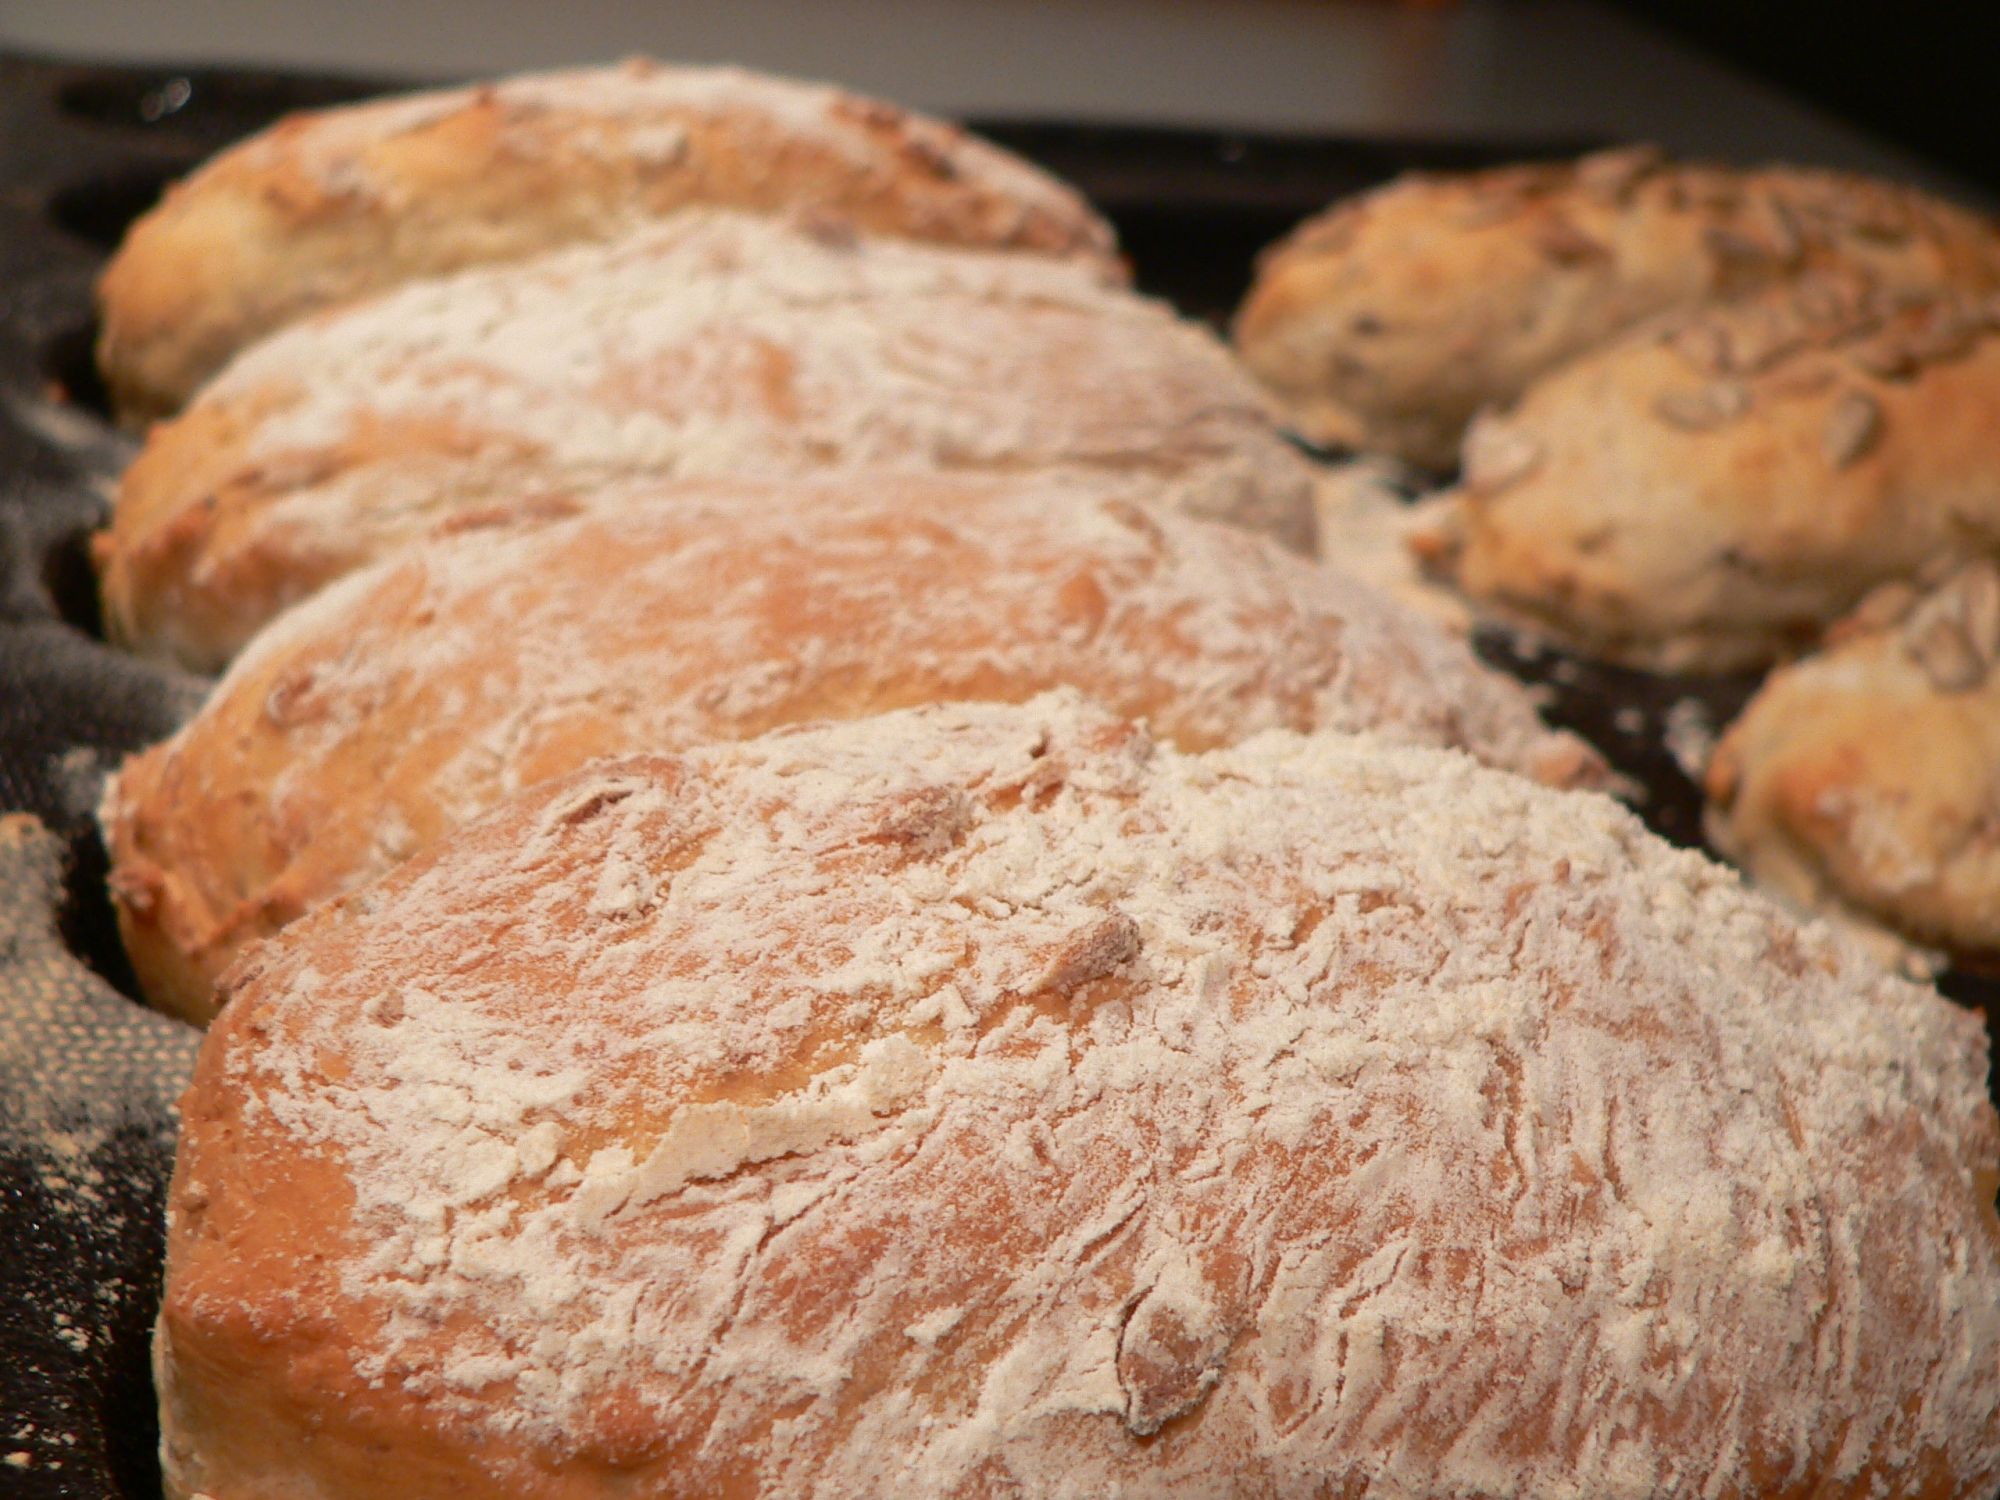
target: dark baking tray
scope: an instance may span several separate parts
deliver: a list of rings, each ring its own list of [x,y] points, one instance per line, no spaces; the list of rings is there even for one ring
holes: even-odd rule
[[[117,991],[132,993],[102,890],[104,861],[77,777],[167,733],[190,702],[189,684],[113,653],[100,642],[85,543],[130,446],[105,420],[102,389],[92,369],[91,283],[106,253],[165,185],[210,153],[292,109],[335,103],[379,91],[369,80],[222,69],[80,65],[0,55],[0,811],[32,811],[61,838],[67,861],[61,922],[68,950]],[[0,1129],[0,1497],[152,1500],[159,1495],[146,1339],[159,1279],[161,1195],[169,1166],[170,1118],[132,1130],[109,1141],[94,1163],[104,1182],[88,1212],[49,1194],[40,1165]],[[1074,181],[1116,222],[1142,288],[1219,324],[1243,292],[1256,251],[1328,201],[1412,169],[1456,169],[1574,152],[1599,143],[1577,139],[1433,140],[1334,139],[1050,122],[976,121],[981,130]],[[1726,723],[1749,691],[1746,681],[1673,681],[1599,668],[1493,635],[1479,641],[1489,659],[1550,691],[1549,717],[1586,735],[1644,789],[1643,815],[1675,842],[1698,843],[1699,795],[1664,747],[1668,711],[1691,697],[1712,724]],[[112,1005],[96,1018],[91,1044],[115,1053],[135,1011]],[[49,1327],[52,1294],[66,1307],[93,1309],[88,1326]],[[1970,1002],[1992,1000],[1994,988],[1949,975],[1947,984]],[[0,1124],[17,1103],[0,1095]]]

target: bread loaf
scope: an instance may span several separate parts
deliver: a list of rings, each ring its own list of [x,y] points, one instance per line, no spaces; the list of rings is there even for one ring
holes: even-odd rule
[[[158,1352],[168,1496],[217,1500],[667,1497],[1264,1497],[1982,1497],[2000,1481],[2000,1177],[1980,1022],[1746,894],[1728,871],[1655,841],[1609,799],[1558,794],[1450,754],[1280,733],[1197,756],[1152,746],[1134,725],[1059,696],[1022,707],[950,706],[589,769],[544,785],[277,938],[239,966],[184,1103]]]
[[[1482,418],[1469,435],[1457,517],[1430,550],[1474,599],[1545,628],[1581,652],[1647,668],[1711,671],[1761,665],[1809,644],[1880,582],[1941,575],[1968,558],[2000,554],[2000,304],[1988,299],[1884,299],[1839,282],[1816,281],[1646,330],[1545,378],[1510,413]]]
[[[1062,682],[1079,686],[1190,748],[1226,743],[1268,727],[1374,729],[1390,740],[1462,747],[1485,760],[1555,782],[1593,779],[1603,767],[1579,741],[1544,731],[1521,688],[1480,666],[1463,646],[1371,591],[1239,532],[1110,497],[1102,484],[862,477],[835,484],[655,483],[597,495],[588,514],[516,538],[464,537],[414,547],[305,605],[264,634],[179,735],[127,763],[105,801],[103,820],[122,932],[143,986],[156,1003],[196,1020],[210,1016],[215,977],[242,946],[386,868],[514,790],[607,754],[742,738],[802,719],[851,717],[939,699],[1023,699]]]
[[[1803,907],[1843,910],[1968,963],[2000,964],[2000,658],[2000,568],[1979,561],[1926,595],[1894,584],[1872,596],[1826,650],[1774,673],[1719,743],[1707,774],[1710,839],[1759,879]]]
[[[124,480],[98,553],[108,631],[124,645],[212,671],[269,617],[329,580],[443,523],[462,526],[533,517],[547,493],[569,494],[626,474],[800,476],[860,467],[1011,473],[1062,470],[1127,479],[1137,493],[1311,545],[1311,470],[1276,431],[1262,396],[1213,336],[1079,266],[1032,257],[833,237],[743,215],[690,212],[621,240],[427,282],[290,328],[245,354],[177,421],[157,427]]]
[[[1648,148],[1633,148],[1557,163],[1511,167],[1470,174],[1411,176],[1330,209],[1266,253],[1236,324],[1236,341],[1245,361],[1283,399],[1300,431],[1320,442],[1388,453],[1443,473],[1456,467],[1461,432],[1479,409],[1512,402],[1542,375],[1652,317],[1698,307],[1817,269],[1858,271],[1888,289],[1987,291],[2000,286],[2000,225],[1911,188],[1839,173],[1793,168],[1738,169],[1671,162]]]
[[[624,65],[518,77],[479,87],[422,93],[293,116],[208,163],[135,224],[102,278],[100,363],[119,409],[134,420],[170,415],[243,346],[307,314],[421,278],[617,235],[690,206],[709,205],[772,213],[801,211],[874,234],[1072,256],[1115,267],[1113,234],[1074,192],[1013,156],[947,125],[834,89],[725,68],[670,67],[639,59]]]

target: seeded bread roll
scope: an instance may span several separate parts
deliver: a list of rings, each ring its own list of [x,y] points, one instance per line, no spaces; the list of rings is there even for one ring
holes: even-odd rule
[[[2000,671],[2000,569],[1980,561],[1927,595],[1893,584],[1869,598],[1826,650],[1773,674],[1721,741],[1708,769],[1709,832],[1714,844],[1768,885],[1807,909],[1831,908],[1859,915],[1921,945],[1943,949],[1963,964],[2000,966]]]
[[[1283,399],[1300,431],[1320,442],[1389,453],[1442,473],[1455,467],[1462,429],[1481,407],[1511,402],[1546,372],[1652,317],[1735,295],[1820,267],[1861,271],[1888,288],[1984,291],[2000,286],[2000,225],[1909,188],[1837,173],[1789,168],[1750,170],[1673,163],[1647,147],[1588,156],[1575,163],[1523,166],[1462,175],[1408,177],[1327,211],[1266,253],[1235,328],[1244,361]]]
[[[2000,1479],[2000,1177],[1981,1023],[1746,893],[1728,871],[1656,841],[1609,799],[1556,793],[1439,752],[1280,732],[1198,756],[1153,746],[1133,724],[1058,695],[1018,707],[954,705],[591,768],[531,791],[354,896],[319,911],[238,965],[184,1105],[157,1351],[168,1495],[216,1500],[667,1497],[1244,1497],[1984,1497]]]
[[[744,738],[787,723],[946,699],[1020,700],[1062,682],[1079,686],[1190,748],[1226,743],[1268,727],[1374,729],[1390,740],[1463,747],[1486,761],[1560,783],[1603,778],[1601,763],[1579,741],[1544,730],[1520,687],[1479,665],[1466,648],[1379,595],[1246,534],[1108,496],[1107,487],[1027,481],[865,478],[838,485],[658,484],[596,495],[589,512],[526,536],[464,537],[414,547],[305,605],[263,635],[178,736],[127,763],[105,798],[103,821],[122,932],[148,997],[191,1020],[212,1015],[214,979],[243,946],[407,856],[514,790],[607,754]]]
[[[692,211],[621,240],[425,282],[290,328],[244,354],[179,420],[157,427],[121,485],[112,524],[97,544],[107,625],[114,638],[142,652],[213,671],[280,608],[442,523],[465,526],[534,514],[546,493],[570,493],[628,474],[799,476],[859,468],[1014,473],[1068,471],[1122,479],[1147,497],[1268,531],[1305,550],[1312,544],[1311,469],[1277,432],[1263,396],[1211,334],[1080,266],[1039,258],[827,236],[743,215]]]
[[[100,283],[100,363],[117,405],[132,420],[171,415],[240,348],[305,314],[436,274],[614,236],[688,206],[712,205],[775,213],[801,210],[872,233],[1076,257],[1116,266],[1113,234],[1073,191],[1011,155],[945,124],[825,87],[722,68],[667,67],[637,59],[621,66],[526,76],[479,87],[415,94],[291,117],[209,162],[136,223]]]
[[[1993,301],[1884,299],[1840,282],[1816,281],[1646,330],[1545,378],[1508,414],[1483,417],[1467,436],[1463,482],[1448,522],[1426,543],[1433,559],[1476,601],[1544,628],[1581,653],[1668,672],[1723,670],[1761,665],[1809,644],[1880,582],[1942,575],[1963,559],[2000,553],[2000,310]]]

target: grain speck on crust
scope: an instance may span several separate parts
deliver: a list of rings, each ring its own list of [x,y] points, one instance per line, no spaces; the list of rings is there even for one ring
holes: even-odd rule
[[[1901,628],[1904,651],[1920,666],[1938,691],[1953,694],[1981,686],[2000,655],[2000,576],[1991,564],[1977,564],[1967,567],[1911,609]]]
[[[1653,411],[1669,425],[1685,431],[1704,431],[1724,425],[1747,412],[1752,402],[1748,389],[1742,382],[1734,380],[1715,380],[1695,390],[1672,390],[1661,393],[1654,402]]]
[[[1849,391],[1837,399],[1828,413],[1821,446],[1828,462],[1835,469],[1845,468],[1863,458],[1875,445],[1881,435],[1882,415],[1879,402],[1866,392]]]
[[[1468,432],[1463,454],[1463,478],[1468,489],[1481,494],[1491,494],[1527,477],[1541,463],[1542,447],[1535,439],[1506,425],[1498,419],[1484,419],[1475,422]]]

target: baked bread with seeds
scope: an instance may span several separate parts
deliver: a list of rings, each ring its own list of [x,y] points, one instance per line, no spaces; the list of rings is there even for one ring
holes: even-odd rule
[[[1836,631],[1825,650],[1774,673],[1719,743],[1707,773],[1710,841],[1761,881],[1805,908],[1848,912],[1977,968],[2000,966],[2000,567],[1982,559],[1925,595],[1902,583],[1884,586]]]
[[[1323,444],[1389,453],[1442,474],[1457,465],[1461,433],[1478,410],[1514,401],[1537,377],[1648,319],[1746,292],[1817,267],[1856,269],[1891,289],[1987,290],[2000,286],[2000,225],[1914,189],[1845,174],[1796,168],[1739,169],[1672,162],[1650,148],[1629,148],[1562,163],[1519,166],[1469,174],[1408,176],[1314,218],[1266,253],[1235,324],[1236,345],[1248,365],[1283,400],[1300,432]]]
[[[120,926],[144,991],[159,1006],[206,1020],[216,977],[238,951],[311,907],[379,873],[514,790],[605,754],[740,739],[801,719],[850,717],[945,698],[1020,700],[1061,683],[1079,687],[1189,749],[1227,743],[1266,728],[1372,730],[1388,741],[1448,746],[1552,783],[1603,782],[1603,765],[1579,740],[1545,731],[1520,686],[1479,664],[1464,645],[1367,588],[1241,532],[1119,498],[1117,486],[1051,480],[861,477],[816,483],[658,482],[596,492],[581,515],[528,535],[457,537],[414,546],[305,604],[263,634],[177,736],[126,763],[106,796],[102,817]]]
[[[1264,395],[1211,333],[1076,262],[854,237],[715,210],[691,210],[622,239],[430,280],[294,325],[244,353],[179,419],[156,427],[121,483],[112,520],[97,544],[106,627],[115,640],[146,654],[213,671],[273,614],[339,575],[441,525],[490,525],[537,514],[547,500],[630,474],[803,476],[857,468],[1009,473],[1062,470],[1125,480],[1142,497],[1264,530],[1305,551],[1312,545],[1312,468],[1279,433]]]
[[[473,88],[420,93],[294,116],[208,162],[135,224],[100,282],[100,364],[117,406],[131,420],[170,415],[239,349],[305,314],[425,277],[620,234],[688,206],[714,205],[775,214],[803,211],[871,233],[1084,258],[1108,267],[1116,264],[1112,231],[1072,190],[1012,155],[946,124],[835,89],[727,68],[673,67],[636,59],[619,66],[523,76]]]
[[[1191,756],[1065,694],[1020,706],[952,705],[593,767],[529,792],[247,957],[183,1105],[157,1349],[166,1489],[171,1499],[602,1500],[700,1495],[718,1500],[1447,1497],[1986,1497],[2000,1480],[2000,1153],[1980,1021],[1747,892],[1728,870],[1655,840],[1609,799],[1558,793],[1440,752],[1281,732]]]
[[[1886,297],[1840,279],[1814,279],[1646,329],[1546,377],[1512,411],[1483,416],[1466,437],[1464,473],[1445,521],[1420,543],[1477,603],[1546,631],[1582,654],[1669,672],[1758,667],[1811,644],[1876,585],[1896,579],[1936,580],[1967,558],[2000,555],[2000,304],[1991,299]]]

